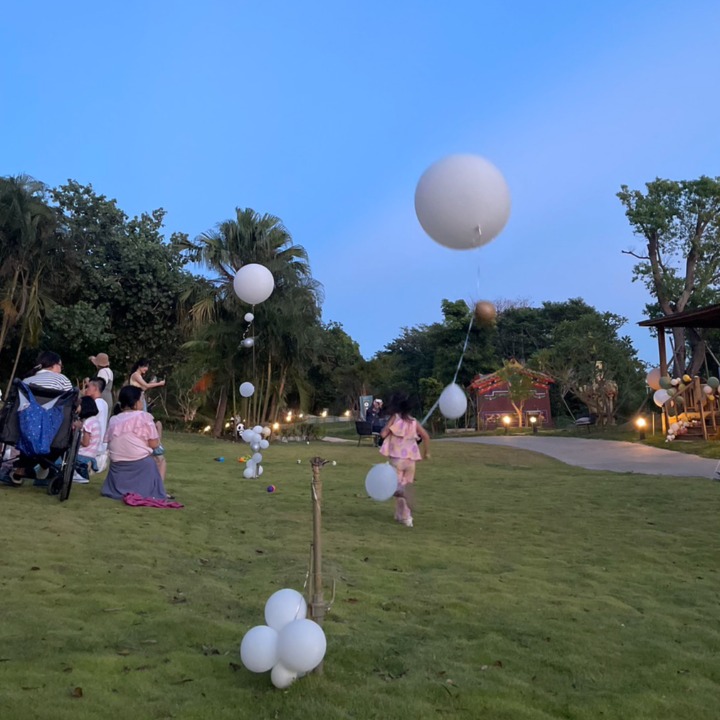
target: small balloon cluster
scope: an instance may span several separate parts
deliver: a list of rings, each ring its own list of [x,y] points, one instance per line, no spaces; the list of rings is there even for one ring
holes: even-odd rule
[[[684,405],[684,392],[693,380],[687,373],[680,378],[672,378],[668,375],[662,376],[659,369],[655,368],[647,374],[646,381],[649,387],[654,390],[653,401],[658,407],[662,407],[672,399],[679,405]],[[707,381],[702,384],[701,389],[705,399],[715,398],[720,387],[720,380],[716,377],[708,377]]]
[[[269,448],[269,440],[267,439],[271,433],[270,427],[262,427],[258,425],[250,429],[244,430],[241,434],[241,438],[250,445],[253,455],[245,460],[245,468],[242,475],[247,479],[260,477],[263,473],[263,468],[261,464],[263,457],[260,451]]]
[[[240,654],[242,663],[249,670],[256,673],[271,672],[271,682],[276,688],[283,689],[289,687],[297,678],[314,669],[322,662],[326,651],[326,639],[323,629],[315,622],[306,618],[307,604],[303,596],[293,589],[285,588],[272,594],[266,603],[264,613],[266,624],[254,627],[247,632],[241,641]]]
[[[668,429],[668,433],[666,438],[666,442],[670,442],[674,440],[679,435],[687,434],[687,430],[690,425],[690,423],[684,420],[680,420],[669,425]]]

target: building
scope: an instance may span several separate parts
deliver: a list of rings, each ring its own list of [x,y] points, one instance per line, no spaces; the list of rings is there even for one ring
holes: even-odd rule
[[[554,381],[550,376],[535,370],[529,369],[512,359],[506,365],[504,369],[491,374],[475,376],[469,388],[475,397],[477,416],[476,420],[479,431],[505,426],[504,418],[509,417],[509,426],[532,426],[534,417],[538,426],[552,427],[553,423],[550,404],[549,387]],[[532,393],[524,401],[513,404],[508,383],[500,374],[505,375],[505,368],[529,379]]]

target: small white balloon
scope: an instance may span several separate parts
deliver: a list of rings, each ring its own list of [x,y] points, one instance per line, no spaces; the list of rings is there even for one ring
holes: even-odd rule
[[[262,475],[264,471],[263,467],[261,465],[257,465],[256,468],[256,472],[258,477],[262,476]]]
[[[291,685],[298,677],[297,673],[288,669],[280,663],[278,663],[272,668],[271,675],[271,681],[274,686],[279,689],[285,689]]]
[[[260,444],[257,440],[253,440],[250,444],[250,447],[254,454],[255,453],[259,452],[260,448]]]
[[[261,435],[262,433],[262,426],[257,425],[252,428],[252,431],[258,435]]]
[[[248,338],[244,338],[241,342],[242,347],[249,348],[253,347],[255,343],[255,341],[253,337],[246,337]]]
[[[252,263],[243,266],[236,272],[233,283],[234,290],[236,294],[240,299],[249,304],[253,305],[261,303],[268,299],[274,290],[274,280],[271,272],[265,267],[259,264]]]
[[[305,618],[307,613],[307,604],[305,599],[302,594],[295,590],[290,588],[284,588],[273,593],[266,603],[264,613],[266,624],[278,631],[294,620]]]
[[[461,387],[457,384],[453,383],[445,387],[442,392],[439,399],[439,408],[442,415],[449,419],[455,419],[463,416],[467,408],[467,397]]]
[[[270,435],[272,432],[271,428],[267,426],[266,426],[262,428],[262,430],[261,434],[266,437]]]
[[[244,315],[244,320],[249,323],[253,321],[254,319],[254,315],[252,314],[254,313],[248,312]]]
[[[487,244],[502,231],[509,217],[511,204],[509,189],[501,172],[491,163],[483,157],[465,154],[447,156],[431,165],[422,175],[417,185],[415,195],[415,207],[418,220],[427,234],[438,243],[452,249],[472,249]]]
[[[246,469],[247,469],[251,470],[254,474],[256,467],[257,463],[252,459],[248,459],[246,462]]]
[[[242,383],[239,387],[239,392],[242,397],[249,397],[253,395],[255,390],[254,385],[248,381]]]
[[[246,429],[241,433],[241,437],[244,441],[248,443],[252,442],[254,435],[253,431],[249,429]]]
[[[309,619],[298,619],[284,626],[279,632],[278,647],[279,661],[290,670],[298,672],[309,672],[319,665],[323,660],[326,650],[326,638],[321,626]]]
[[[240,654],[243,665],[252,672],[260,673],[270,671],[278,662],[278,646],[279,638],[277,630],[265,625],[254,627],[245,634],[241,643]]]
[[[661,407],[671,398],[665,389],[661,389],[656,391],[655,391],[653,395],[653,399],[655,403],[658,407]]]
[[[243,472],[243,477],[247,479],[251,479],[254,478],[255,474],[254,472],[254,468],[252,468],[246,467]]]
[[[252,456],[251,460],[257,464],[261,463],[262,461],[262,454],[258,452],[257,452]]]
[[[266,439],[261,439],[259,442],[260,449],[263,450],[267,449],[269,446],[269,441],[265,440]]]
[[[398,483],[397,472],[389,463],[375,464],[368,473],[366,477],[365,484],[367,494],[373,499],[380,502],[385,501],[391,498],[397,490]]]

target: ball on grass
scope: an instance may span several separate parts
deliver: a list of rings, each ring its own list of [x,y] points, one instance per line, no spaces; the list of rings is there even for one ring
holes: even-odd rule
[[[273,485],[269,485],[266,489],[268,493],[273,493],[276,491],[276,487]]]

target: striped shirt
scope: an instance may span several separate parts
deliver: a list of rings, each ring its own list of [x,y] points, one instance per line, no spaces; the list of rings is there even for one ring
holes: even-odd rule
[[[29,385],[56,390],[73,390],[72,382],[64,375],[60,373],[56,373],[47,369],[41,369],[34,375],[24,379],[23,382]]]

